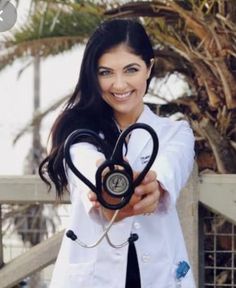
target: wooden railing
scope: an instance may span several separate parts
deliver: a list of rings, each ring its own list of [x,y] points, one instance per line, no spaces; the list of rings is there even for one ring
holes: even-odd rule
[[[40,270],[55,262],[60,246],[62,238],[64,231],[61,231],[50,238],[35,246],[34,246],[27,251],[21,255],[15,258],[10,262],[3,266],[0,270],[0,288],[11,288],[22,280]]]
[[[199,193],[199,201],[216,213],[220,213],[222,215],[230,221],[236,224],[236,174],[206,174],[199,177],[198,187]]]
[[[21,255],[15,258],[8,263],[4,264],[1,231],[0,234],[0,261],[1,265],[0,274],[0,288],[11,288],[22,280],[40,270],[55,262],[60,246],[64,231],[61,231],[50,238],[31,248]],[[16,176],[0,177],[0,204],[29,204],[41,203],[46,204],[52,203],[57,204],[55,200],[55,192],[53,189],[48,194],[47,188],[43,182],[36,176],[29,175],[25,176]],[[65,204],[69,203],[69,196],[59,203]]]
[[[196,242],[198,230],[198,200],[214,211],[222,214],[231,221],[236,222],[236,175],[211,175],[207,174],[199,177],[196,168],[187,186],[182,192],[178,205],[180,216],[190,255],[195,272],[195,278],[197,278],[198,254]],[[7,263],[2,266],[0,270],[0,288],[11,288],[21,280],[44,268],[55,261],[57,256],[61,241],[64,232],[62,231],[50,238],[31,248],[26,252]],[[47,188],[37,176],[27,175],[29,176],[16,176],[0,177],[0,204],[16,204],[54,203],[55,203],[55,191],[47,192]],[[0,267],[3,261],[2,237],[0,232]],[[62,203],[69,203],[69,197],[65,197]]]

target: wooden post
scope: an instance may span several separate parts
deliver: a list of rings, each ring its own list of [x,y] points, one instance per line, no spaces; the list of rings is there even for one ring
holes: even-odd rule
[[[198,169],[195,163],[192,174],[185,188],[181,192],[180,197],[178,201],[178,214],[179,214],[185,240],[193,272],[196,283],[196,287],[200,287],[198,285],[198,196],[199,192],[198,181]]]
[[[0,270],[4,264],[3,253],[3,241],[2,237],[3,239],[2,234],[2,205],[0,205]]]

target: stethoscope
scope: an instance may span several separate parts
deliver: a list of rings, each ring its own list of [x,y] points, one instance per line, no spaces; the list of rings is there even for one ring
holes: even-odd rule
[[[108,225],[105,228],[103,225],[103,232],[99,238],[93,244],[86,244],[82,241],[78,239],[77,235],[71,230],[66,231],[66,236],[84,248],[92,248],[96,246],[105,238],[112,247],[117,248],[121,248],[128,244],[137,241],[139,236],[135,233],[132,233],[128,239],[128,240],[118,245],[112,243],[108,235],[108,233],[112,226],[121,208],[127,205],[133,195],[135,187],[137,187],[142,181],[151,167],[158,153],[159,143],[157,135],[154,129],[148,125],[143,123],[135,123],[121,133],[117,141],[114,149],[110,158],[106,157],[106,159],[97,169],[95,177],[95,185],[88,180],[75,166],[71,158],[70,151],[71,144],[72,145],[79,142],[86,142],[86,138],[92,140],[104,154],[106,156],[105,152],[106,150],[104,141],[98,134],[91,130],[85,129],[79,129],[72,132],[67,138],[64,145],[64,156],[65,162],[74,174],[94,192],[96,193],[97,199],[101,204],[104,207],[108,209],[115,210],[114,214]],[[144,168],[135,180],[133,178],[133,171],[128,162],[124,160],[123,150],[127,138],[132,131],[137,129],[142,129],[147,131],[150,135],[152,139],[153,145],[152,153]],[[103,197],[104,193],[104,190],[112,201],[110,202]],[[116,199],[117,202],[113,203]]]

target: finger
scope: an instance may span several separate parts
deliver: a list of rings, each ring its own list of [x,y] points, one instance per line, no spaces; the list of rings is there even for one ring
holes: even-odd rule
[[[97,209],[101,207],[101,204],[97,201],[93,202],[92,203],[93,207]]]
[[[142,184],[147,184],[145,183],[151,182],[156,180],[157,176],[156,172],[152,170],[148,171],[148,172],[144,178],[142,182]]]
[[[101,158],[96,161],[96,165],[97,167],[101,166],[102,162],[103,164],[105,160]],[[109,168],[107,166],[106,168],[102,170],[102,172],[101,176],[103,177],[109,172]]]
[[[140,207],[142,208],[133,211],[134,215],[147,214],[149,214],[155,212],[158,206],[158,204],[159,203],[155,202],[150,205],[145,207],[146,208]]]
[[[145,215],[146,213],[148,215],[153,213],[157,210],[158,206],[158,203],[155,203],[147,207],[146,208],[146,209],[141,212],[141,210],[139,214],[143,213],[141,214]]]
[[[97,197],[96,193],[95,193],[91,191],[88,193],[88,197],[90,201],[97,201]]]
[[[128,206],[132,206],[132,209],[134,205],[139,202],[142,198],[140,195],[137,195],[133,194],[127,206],[130,205]]]
[[[155,191],[159,189],[158,183],[155,179],[154,181],[150,182],[147,184],[142,184],[135,188],[135,195],[144,197],[144,196],[148,194],[153,193],[153,191]]]
[[[102,158],[98,159],[96,162],[96,166],[99,167],[104,161],[104,159]]]
[[[91,191],[88,193],[88,197],[91,202],[93,207],[96,208],[102,207],[101,206],[101,204],[97,201],[97,197],[95,193]]]
[[[156,172],[152,170],[151,170],[149,171],[148,171],[146,175],[142,181],[141,184],[146,184],[148,183],[156,180],[157,176]],[[133,174],[133,178],[135,179],[139,176],[140,172],[134,171]]]
[[[128,163],[129,162],[127,157],[125,156],[123,156],[123,160]]]
[[[151,193],[149,194],[140,201],[134,205],[134,210],[138,211],[139,210],[144,210],[151,205],[156,204],[160,201],[158,201],[159,197],[159,193],[160,195],[159,191],[155,191],[155,193]]]
[[[115,170],[124,170],[124,168],[122,166],[118,165],[112,165],[111,167],[107,166],[104,167],[102,171],[101,176],[103,177],[109,172]],[[101,159],[96,162],[97,167],[99,167],[103,162],[104,164],[104,160],[101,161]]]

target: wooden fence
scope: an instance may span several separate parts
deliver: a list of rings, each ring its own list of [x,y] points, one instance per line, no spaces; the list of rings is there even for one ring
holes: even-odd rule
[[[198,244],[196,240],[198,237],[198,202],[200,201],[214,211],[222,214],[231,221],[236,222],[236,175],[211,175],[209,174],[198,176],[197,168],[195,168],[193,174],[185,188],[182,192],[178,205],[179,213],[185,236],[196,280],[198,277]],[[21,280],[44,268],[50,264],[54,263],[57,256],[61,241],[64,232],[62,231],[52,237],[33,247],[26,252],[7,263],[3,265],[0,270],[0,288],[11,288]],[[29,176],[16,176],[0,177],[0,204],[24,204],[47,203],[55,203],[55,192],[48,193],[46,187],[37,176],[27,175]],[[2,244],[2,236],[0,231],[0,267],[4,262],[4,258]],[[69,199],[67,196],[62,203],[69,203]],[[1,227],[1,219],[0,221],[0,229]]]

